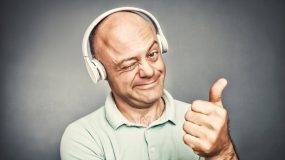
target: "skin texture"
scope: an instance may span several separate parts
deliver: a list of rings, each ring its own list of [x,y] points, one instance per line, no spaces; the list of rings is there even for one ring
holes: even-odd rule
[[[110,86],[117,105],[120,111],[132,122],[147,125],[159,118],[163,111],[164,105],[161,98],[163,93],[165,73],[165,66],[161,55],[156,33],[149,23],[136,14],[127,12],[117,12],[106,18],[97,29],[95,40],[95,49],[96,57],[104,66],[106,70],[108,78],[108,82]]]
[[[166,71],[164,62],[162,57],[155,30],[148,22],[138,15],[130,12],[117,12],[105,18],[97,28],[94,42],[96,57],[105,67],[107,74],[107,79],[117,106],[121,113],[131,122],[145,125],[146,126],[160,117],[164,109],[164,104],[162,98]],[[195,100],[192,105],[185,115],[185,121],[183,128],[186,134],[183,139],[185,143],[194,150],[196,154],[206,157],[206,159],[238,159],[233,146],[228,130],[228,118],[226,110],[223,107],[221,99],[223,90],[228,82],[224,79],[219,79],[212,87],[210,91],[210,101]]]
[[[194,150],[196,154],[201,155],[205,157],[209,160],[222,159],[238,159],[233,146],[228,130],[228,117],[227,112],[223,106],[222,101],[222,93],[228,82],[224,79],[218,79],[213,85],[210,90],[209,97],[209,101],[198,100],[192,101],[192,107],[186,112],[185,117],[185,122],[183,128],[186,133],[183,138],[184,142]]]

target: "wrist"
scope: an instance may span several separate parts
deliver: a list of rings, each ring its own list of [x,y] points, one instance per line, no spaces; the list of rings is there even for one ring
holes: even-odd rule
[[[205,157],[206,160],[238,160],[238,157],[235,151],[234,147],[232,143],[230,143],[230,144],[224,147],[224,149],[223,149],[218,153],[215,155],[209,157]]]

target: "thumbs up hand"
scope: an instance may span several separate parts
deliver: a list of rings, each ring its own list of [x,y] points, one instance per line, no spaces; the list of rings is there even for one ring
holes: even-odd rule
[[[185,116],[185,120],[183,128],[186,133],[183,138],[185,144],[192,148],[196,154],[203,156],[207,159],[238,159],[233,146],[228,130],[228,117],[227,112],[224,108],[222,102],[222,93],[228,82],[224,79],[218,79],[213,85],[210,90],[209,101],[196,100],[192,102],[191,108],[186,112]]]

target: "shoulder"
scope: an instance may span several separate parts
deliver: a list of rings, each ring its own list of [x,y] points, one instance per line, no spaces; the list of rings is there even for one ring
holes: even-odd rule
[[[105,111],[104,107],[100,107],[100,108],[93,112],[88,114],[77,120],[68,125],[68,126],[65,131],[65,132],[71,130],[69,129],[74,129],[81,130],[79,129],[88,130],[94,129],[94,127],[95,125],[97,129],[98,127],[98,126],[102,125],[101,122],[102,124],[105,120]]]
[[[176,116],[178,115],[179,117],[182,113],[183,115],[191,106],[192,105],[186,102],[181,101],[173,98],[171,94],[166,90],[164,90],[164,95],[163,97],[166,101],[166,103],[169,102],[167,103],[174,107],[175,113],[176,111]]]
[[[177,100],[174,100],[175,115],[177,122],[179,126],[183,124],[185,120],[185,113],[186,113],[189,108],[190,110],[191,104]]]
[[[174,105],[176,110],[176,112],[181,112],[185,113],[187,110],[191,108],[191,104],[186,102],[180,101],[175,99],[174,101]]]
[[[72,136],[77,134],[84,135],[83,133],[87,133],[91,134],[95,132],[96,132],[96,128],[103,125],[104,121],[106,121],[105,118],[105,112],[104,107],[100,107],[100,108],[93,112],[75,121],[68,125],[64,132],[63,137],[63,138],[66,136]]]
[[[61,158],[64,159],[72,159],[72,157],[80,158],[91,158],[89,157],[84,157],[89,155],[89,156],[93,155],[94,157],[97,156],[97,158],[103,157],[103,151],[99,136],[98,136],[96,128],[101,125],[100,122],[103,122],[104,114],[104,107],[102,107],[97,110],[75,121],[68,125],[64,132],[62,136],[60,147]],[[78,151],[82,151],[83,152],[78,152]]]
[[[186,102],[181,101],[176,99],[174,99],[174,105],[185,108],[191,106],[191,104]]]

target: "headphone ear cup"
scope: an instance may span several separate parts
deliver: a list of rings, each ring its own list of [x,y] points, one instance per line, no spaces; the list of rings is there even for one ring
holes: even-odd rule
[[[105,70],[103,66],[98,60],[94,59],[93,58],[90,62],[90,60],[91,59],[87,58],[85,60],[86,67],[89,74],[91,78],[94,83],[98,83],[100,79],[101,80],[107,79],[106,78],[106,74]]]
[[[96,65],[96,70],[99,74],[100,76],[99,80],[105,80],[107,76],[106,73],[105,69],[101,62],[96,59],[93,58],[91,61],[91,64],[92,62],[95,67]]]
[[[86,58],[85,60],[85,64],[90,77],[91,77],[91,78],[94,83],[98,83],[98,82],[100,79],[100,75],[98,71],[96,66],[88,59],[90,58]]]

